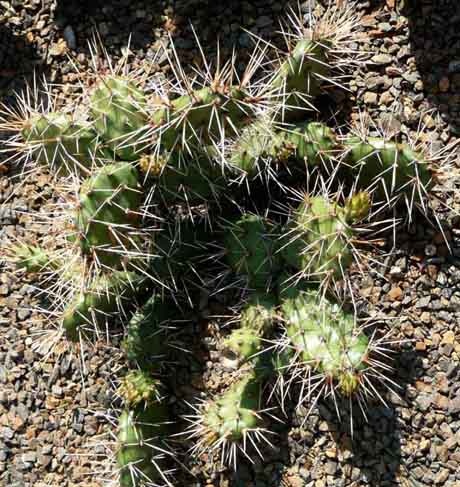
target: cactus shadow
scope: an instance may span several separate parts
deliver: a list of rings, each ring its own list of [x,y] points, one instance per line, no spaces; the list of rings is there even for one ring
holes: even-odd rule
[[[423,370],[421,357],[414,349],[410,348],[401,352],[393,360],[394,374],[391,378],[400,388],[394,389],[397,395],[382,388],[377,388],[385,401],[386,405],[376,399],[368,407],[365,418],[356,403],[351,413],[348,403],[339,403],[339,408],[341,415],[340,421],[335,411],[335,406],[329,401],[323,401],[319,407],[320,418],[327,423],[328,430],[335,441],[340,463],[338,468],[346,485],[355,485],[368,484],[377,487],[388,487],[399,484],[399,479],[407,477],[402,460],[401,444],[404,438],[404,434],[401,428],[403,409],[411,407],[411,400],[408,394],[407,386],[415,382],[416,378],[423,376]],[[350,422],[353,418],[353,433],[351,433]]]
[[[460,3],[456,0],[448,0],[443,3],[442,9],[439,8],[439,2],[432,0],[417,1],[413,0],[406,0],[406,5],[402,13],[408,17],[409,25],[410,46],[423,84],[423,92],[430,104],[438,109],[442,117],[450,126],[451,132],[455,135],[460,135],[460,34],[458,28],[460,17]]]
[[[36,51],[32,45],[28,43],[24,37],[15,33],[6,24],[0,24],[0,43],[2,44],[0,48],[0,99],[4,102],[8,102],[14,91],[20,91],[24,86],[25,82],[34,72],[38,67],[37,74],[40,75],[43,69]]]
[[[441,116],[449,126],[451,132],[456,136],[460,136],[460,35],[458,29],[458,24],[460,20],[460,3],[456,0],[447,0],[443,2],[441,10],[437,0],[398,0],[395,7],[396,13],[405,16],[408,20],[410,53],[414,57],[417,71],[423,84],[423,95],[430,105],[438,110]],[[374,11],[385,6],[386,0],[372,0],[370,10]]]
[[[202,45],[204,52],[211,55],[217,52],[217,40],[220,39],[222,45],[227,46],[221,54],[231,53],[233,44],[237,49],[250,47],[253,43],[244,29],[253,30],[257,18],[261,16],[260,9],[250,3],[237,0],[231,0],[224,9],[220,3],[197,0],[182,0],[168,6],[158,0],[146,0],[134,2],[127,2],[119,0],[58,0],[54,17],[59,28],[62,29],[71,24],[79,40],[84,41],[78,43],[82,48],[86,38],[91,38],[91,33],[97,30],[108,52],[116,51],[130,39],[132,47],[136,49],[146,48],[151,44],[154,50],[160,46],[155,41],[168,34],[172,37],[179,53],[179,58],[185,61],[184,55],[190,57],[196,46],[194,27]],[[277,15],[264,15],[264,23],[260,27],[265,31],[275,33],[279,26],[277,16],[282,14],[284,7],[295,3],[290,0],[285,0],[278,3],[274,12]],[[233,21],[232,25],[228,23],[229,16]]]

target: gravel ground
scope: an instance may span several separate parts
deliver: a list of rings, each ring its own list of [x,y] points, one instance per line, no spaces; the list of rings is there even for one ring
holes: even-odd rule
[[[350,436],[347,417],[339,424],[329,403],[320,404],[301,429],[302,418],[288,414],[285,425],[280,425],[275,450],[267,450],[263,462],[256,459],[254,467],[243,463],[236,476],[226,471],[213,471],[202,458],[189,463],[192,475],[178,485],[210,486],[368,487],[401,485],[460,487],[460,333],[456,324],[460,316],[460,217],[460,198],[453,193],[454,183],[448,179],[443,187],[453,211],[444,213],[448,246],[439,231],[422,223],[412,225],[378,268],[354,282],[369,306],[394,318],[399,335],[410,340],[395,354],[395,381],[401,384],[400,397],[387,393],[388,406],[371,405],[368,424],[356,416],[354,438]],[[48,355],[39,331],[52,328],[34,310],[34,283],[24,274],[11,274],[5,266],[0,271],[0,486],[98,486],[93,453],[103,453],[102,443],[91,449],[87,447],[107,431],[106,410],[114,407],[112,385],[123,365],[114,342],[85,346],[84,369],[79,354],[63,341]],[[142,59],[153,58],[161,46],[168,46],[168,33],[173,37],[183,60],[197,56],[189,21],[194,25],[208,53],[212,54],[218,35],[226,54],[235,42],[244,62],[250,45],[249,37],[240,27],[276,42],[276,26],[288,3],[266,1],[211,3],[196,1],[100,1],[12,0],[0,2],[0,94],[6,100],[36,68],[53,81],[69,83],[77,78],[66,56],[70,52],[83,74],[90,62],[86,43],[96,26],[109,52],[117,57],[131,32],[132,64],[142,66]],[[419,1],[415,9],[396,0],[358,2],[365,14],[365,33],[360,47],[369,52],[370,63],[353,73],[350,95],[334,95],[337,107],[357,106],[405,134],[416,132],[422,115],[426,140],[440,146],[453,142],[460,132],[460,6],[456,0]],[[14,185],[5,175],[0,181],[0,246],[8,235],[39,235],[48,229],[31,221],[29,210],[40,211],[53,196],[45,174],[27,185]],[[201,389],[216,390],[228,373],[219,361],[219,338],[215,328],[200,330],[205,338],[195,352],[193,365],[187,357],[179,366],[177,394],[187,397]],[[164,58],[158,58],[158,68],[166,71]],[[359,115],[356,109],[346,115],[352,119]],[[183,408],[179,400],[173,407]]]

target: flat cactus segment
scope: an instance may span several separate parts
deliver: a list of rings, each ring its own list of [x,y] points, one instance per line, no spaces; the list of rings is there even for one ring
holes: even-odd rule
[[[79,236],[79,243],[84,253],[91,255],[94,251],[100,261],[109,265],[115,263],[120,260],[120,253],[132,247],[132,241],[129,237],[130,230],[137,225],[142,196],[139,186],[139,178],[135,169],[128,163],[115,163],[101,168],[90,178],[84,181],[79,191],[79,205],[75,217],[75,223]]]
[[[356,392],[360,384],[360,376],[368,367],[367,360],[369,348],[369,338],[358,328],[354,316],[348,313],[324,299],[320,302],[318,298],[318,291],[300,292],[297,297],[285,300],[281,308],[286,327],[287,335],[299,361],[320,372],[327,378],[335,381],[343,394],[350,395]]]
[[[265,289],[269,284],[273,275],[274,270],[278,267],[278,257],[275,251],[275,246],[276,240],[274,236],[275,228],[269,221],[261,216],[253,214],[245,214],[238,220],[227,228],[224,228],[224,245],[226,252],[226,259],[231,268],[236,274],[246,278],[248,286],[255,289]]]
[[[271,295],[257,295],[242,309],[240,320],[240,328],[234,330],[224,341],[224,347],[232,352],[240,359],[247,360],[256,355],[262,348],[262,341],[265,334],[269,332],[274,323],[277,301],[275,297]]]
[[[261,420],[258,413],[260,404],[261,385],[257,376],[252,372],[244,376],[214,401],[210,403],[204,413],[203,426],[208,430],[210,438],[214,441],[224,440],[237,442],[241,440],[250,432],[256,430],[261,426]]]
[[[335,278],[342,278],[345,270],[351,264],[353,257],[352,248],[350,242],[353,236],[353,229],[347,224],[343,208],[321,196],[306,197],[294,213],[286,228],[281,240],[281,253],[286,262],[296,269],[309,276],[331,276]]]
[[[138,158],[145,147],[145,143],[139,142],[145,134],[148,128],[148,118],[146,112],[146,98],[144,93],[130,80],[117,76],[110,76],[103,79],[96,88],[92,96],[90,109],[95,128],[105,142],[118,157],[123,160],[133,160]]]
[[[145,370],[158,371],[161,367],[161,362],[160,358],[165,356],[167,352],[167,347],[166,338],[167,328],[171,321],[179,319],[179,312],[176,304],[170,300],[154,294],[132,317],[128,324],[127,329],[126,336],[122,343],[122,347],[129,361],[136,363],[141,369]]]
[[[160,397],[160,382],[156,379],[152,378],[147,372],[140,370],[136,370],[134,371],[130,371],[122,380],[117,392],[128,406],[136,406],[141,403],[150,404],[158,402]]]
[[[268,159],[272,159],[278,156],[276,149],[281,142],[280,138],[275,131],[272,124],[264,120],[258,120],[244,128],[236,139],[231,149],[229,160],[230,166],[238,169],[250,175],[257,173],[260,169],[259,162]]]
[[[423,155],[412,150],[407,144],[388,141],[382,138],[368,137],[364,139],[357,137],[350,137],[344,141],[345,155],[345,162],[350,166],[355,176],[358,187],[373,191],[374,198],[380,200],[399,199],[403,197],[421,204],[434,183],[428,165],[424,160]]]
[[[320,77],[328,77],[330,70],[327,60],[328,42],[308,39],[299,39],[287,58],[281,65],[272,83],[271,88],[282,89],[286,94],[299,93],[311,96],[315,96],[319,94],[321,81]]]
[[[116,271],[109,275],[103,275],[94,281],[90,287],[77,293],[73,301],[68,305],[63,314],[63,326],[67,337],[73,341],[78,341],[81,335],[90,335],[94,333],[96,328],[106,322],[109,316],[121,310],[125,304],[129,306],[130,300],[136,293],[137,287],[141,285],[145,279],[131,272],[120,271]]]
[[[282,62],[268,88],[278,102],[277,108],[279,115],[283,121],[294,120],[304,115],[306,110],[313,110],[312,99],[321,93],[321,86],[330,76],[331,68],[328,62],[329,41],[325,40],[316,40],[301,38],[296,42],[287,58]]]
[[[97,134],[89,125],[85,125],[74,122],[70,116],[63,113],[51,112],[47,114],[36,114],[24,122],[22,130],[22,138],[32,157],[36,163],[50,167],[53,172],[61,176],[67,176],[71,174],[88,174],[95,159],[105,156]]]
[[[179,164],[177,161],[171,160],[164,167],[157,181],[157,187],[160,198],[164,203],[169,204],[185,203],[189,206],[205,203],[213,200],[217,200],[224,188],[224,181],[222,173],[218,165],[205,158],[196,158],[195,160],[183,161]]]
[[[139,407],[123,411],[118,421],[118,450],[116,456],[118,466],[120,470],[119,482],[121,487],[137,487],[155,485],[164,480],[164,474],[161,469],[161,464],[165,455],[162,440],[165,430],[165,422],[167,418],[166,409],[163,404],[157,402],[144,407]]]
[[[294,153],[294,157],[299,160],[303,161],[310,167],[320,166],[328,159],[332,157],[337,144],[335,135],[332,129],[322,123],[316,122],[307,122],[294,126],[291,130],[288,126],[284,132],[284,145],[286,149],[290,148]]]
[[[295,166],[300,166],[303,170],[305,166],[311,167],[322,166],[333,157],[337,146],[336,138],[333,130],[321,123],[315,122],[307,122],[300,124],[288,126],[279,129],[267,123],[256,122],[243,130],[241,136],[234,145],[230,157],[230,164],[251,175],[263,170],[259,162],[263,161],[266,165],[274,162],[291,163]]]
[[[221,140],[223,136],[235,135],[235,130],[243,125],[245,120],[252,115],[252,110],[248,107],[248,103],[244,103],[247,96],[242,90],[236,87],[204,87],[185,95],[181,96],[167,103],[165,107],[161,107],[152,115],[152,123],[160,128],[160,145],[167,150],[174,150],[200,143],[208,143],[213,140]]]

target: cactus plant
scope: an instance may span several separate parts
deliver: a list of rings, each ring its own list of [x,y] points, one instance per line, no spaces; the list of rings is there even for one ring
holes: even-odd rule
[[[175,303],[170,299],[162,298],[161,295],[154,293],[140,309],[131,318],[127,326],[126,336],[122,344],[122,347],[128,360],[134,363],[143,370],[149,370],[158,372],[161,367],[162,363],[160,359],[165,356],[167,347],[167,333],[171,323],[180,319],[180,311]]]
[[[276,314],[275,310],[277,301],[274,296],[268,295],[256,294],[250,298],[249,302],[244,307],[240,316],[240,327],[234,330],[224,341],[224,348],[232,352],[237,357],[242,360],[247,360],[256,355],[262,348],[262,341],[265,334],[272,328]]]
[[[306,197],[288,223],[285,233],[282,237],[282,255],[286,262],[297,270],[308,276],[332,275],[335,279],[341,277],[344,271],[352,261],[352,251],[349,243],[353,233],[343,217],[343,209],[337,205],[320,196],[311,198]]]
[[[270,286],[274,271],[278,268],[278,257],[275,251],[275,240],[274,236],[275,228],[269,221],[260,216],[252,214],[245,214],[238,220],[227,228],[224,228],[224,243],[226,254],[226,259],[233,271],[244,278],[250,288],[263,290]]]
[[[101,274],[89,285],[77,291],[75,296],[63,311],[62,319],[64,329],[68,338],[73,341],[79,340],[81,336],[91,336],[98,327],[106,323],[111,316],[132,304],[132,299],[140,287],[145,281],[147,277],[137,275],[133,272],[121,271],[115,271],[111,274]]]
[[[121,487],[137,487],[153,485],[165,481],[166,477],[164,472],[163,464],[168,452],[163,440],[167,430],[167,411],[158,389],[158,382],[152,379],[145,372],[131,372],[124,379],[119,392],[125,399],[126,408],[120,416],[118,423],[118,445],[116,457],[120,471],[119,480]]]
[[[353,136],[344,140],[344,161],[351,170],[357,186],[371,192],[375,203],[382,202],[392,207],[401,200],[405,200],[409,209],[413,207],[414,203],[423,206],[434,183],[432,173],[422,154],[415,151],[407,144],[387,141],[383,138],[369,137],[364,138]]]
[[[231,166],[243,171],[249,175],[253,175],[264,170],[264,165],[280,163],[292,170],[297,167],[305,170],[305,166],[311,168],[325,165],[333,155],[337,145],[336,138],[332,130],[324,124],[315,122],[307,122],[275,128],[268,121],[257,121],[242,131],[241,135],[235,142],[231,149],[231,153],[229,158]]]
[[[221,462],[231,465],[236,469],[238,452],[248,455],[246,451],[248,444],[255,446],[255,442],[262,440],[272,446],[268,438],[270,431],[264,427],[263,412],[260,405],[261,399],[262,384],[266,377],[264,372],[260,372],[257,366],[247,370],[241,371],[240,375],[230,387],[214,399],[206,403],[196,416],[191,418],[192,424],[190,431],[190,438],[198,438],[192,452],[200,453],[206,451],[211,451],[217,448],[222,449]],[[258,454],[262,455],[259,449],[255,447]]]
[[[128,163],[115,163],[103,167],[82,183],[79,193],[79,202],[75,214],[76,237],[80,247],[85,254],[94,258],[96,262],[104,266],[119,267],[123,255],[132,251],[139,251],[138,236],[140,232],[136,228],[141,215],[140,208],[142,197],[142,193],[139,187],[139,177],[135,169]]]
[[[146,98],[144,92],[131,80],[124,77],[111,75],[106,77],[97,85],[91,97],[90,110],[94,123],[94,127],[114,155],[125,161],[138,159],[144,150],[146,143],[143,139],[148,137],[148,117],[146,111]]]
[[[305,373],[304,378],[308,381],[310,377],[315,377],[324,382],[323,390],[329,387],[333,392],[336,388],[342,393],[348,396],[356,393],[362,382],[364,374],[370,369],[368,358],[371,347],[369,339],[357,325],[355,317],[341,309],[324,298],[319,301],[318,290],[297,292],[297,296],[285,299],[281,307],[281,311],[285,324],[289,346],[295,351],[294,366],[310,368],[312,373]],[[311,388],[307,388],[307,394],[311,393]],[[310,398],[300,398],[300,402]]]

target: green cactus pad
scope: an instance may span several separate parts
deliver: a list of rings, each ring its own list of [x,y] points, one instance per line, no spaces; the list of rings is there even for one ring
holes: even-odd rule
[[[349,137],[344,144],[347,165],[350,165],[359,188],[374,189],[373,193],[374,199],[383,200],[397,196],[405,196],[419,204],[427,197],[425,192],[430,190],[434,183],[431,172],[422,155],[414,151],[406,144],[395,143],[379,138],[370,137],[364,140],[357,137]]]
[[[321,93],[321,86],[324,82],[330,75],[330,68],[328,62],[328,58],[329,42],[325,40],[318,40],[300,39],[296,44],[286,59],[281,65],[271,83],[268,87],[279,97],[281,104],[279,111],[283,121],[295,119],[305,114],[305,109],[312,109],[312,105],[306,99],[317,96]]]
[[[228,135],[235,135],[235,128],[239,128],[252,112],[248,107],[249,103],[244,103],[246,96],[244,92],[236,87],[214,89],[209,87],[204,87],[189,94],[181,96],[169,102],[167,106],[158,109],[152,118],[152,122],[159,127],[164,127],[160,135],[160,143],[167,150],[181,150],[184,146],[208,143],[214,139],[220,140],[222,130]]]
[[[245,435],[250,431],[261,427],[261,420],[258,414],[260,402],[261,384],[254,372],[250,372],[244,376],[214,401],[210,403],[204,413],[203,424],[206,429],[209,433],[209,441],[213,443],[220,440],[224,440],[237,442],[243,439]]]
[[[129,163],[116,163],[101,168],[90,178],[84,181],[79,191],[79,205],[75,217],[75,223],[78,233],[79,245],[84,253],[91,256],[96,254],[98,261],[107,266],[114,266],[120,262],[122,254],[128,249],[132,248],[135,238],[129,235],[133,228],[137,226],[139,218],[138,212],[141,204],[142,194],[139,188],[138,173]]]
[[[146,279],[131,272],[116,271],[109,275],[103,275],[94,281],[90,287],[78,293],[72,302],[68,305],[63,314],[63,326],[67,337],[73,341],[79,341],[80,334],[87,335],[94,333],[94,328],[105,323],[109,316],[120,311],[123,307],[131,305],[130,300],[138,288]]]
[[[154,371],[158,371],[161,366],[161,360],[158,360],[167,354],[166,331],[165,329],[172,321],[180,318],[177,306],[172,300],[161,298],[161,296],[154,294],[133,316],[129,322],[125,339],[121,345],[128,359],[138,365],[141,369]]]
[[[130,371],[122,380],[117,392],[128,406],[136,406],[141,403],[149,404],[158,402],[160,397],[160,382],[156,379],[152,378],[147,372],[140,370]]]
[[[288,126],[280,130],[276,130],[267,123],[256,122],[243,130],[241,135],[234,146],[230,158],[230,165],[252,175],[263,169],[260,165],[260,161],[267,163],[274,162],[288,164],[291,169],[296,166],[302,169],[306,166],[310,167],[321,166],[333,156],[336,145],[336,139],[332,130],[324,124],[315,122],[308,122],[296,125]]]
[[[93,161],[97,158],[104,157],[104,153],[96,132],[91,127],[73,122],[70,116],[60,113],[51,112],[46,114],[35,115],[25,122],[22,131],[22,136],[34,159],[38,164],[49,166],[54,173],[61,176],[66,176],[70,174],[80,174],[87,175],[90,171]]]
[[[322,166],[326,160],[330,159],[336,147],[336,138],[334,133],[330,128],[323,124],[318,122],[307,122],[301,124],[295,125],[292,129],[288,127],[282,132],[284,141],[283,140],[284,150],[287,154],[290,150],[293,154],[292,158],[303,162],[310,167]]]
[[[354,316],[346,312],[325,299],[319,301],[318,291],[302,291],[294,298],[285,299],[282,305],[281,310],[286,325],[287,335],[291,342],[293,349],[297,352],[299,361],[322,373],[328,378],[337,382],[343,394],[349,395],[355,392],[360,383],[360,375],[368,366],[366,362],[369,346],[369,340],[365,334],[358,329]]]
[[[92,96],[90,109],[95,128],[110,149],[122,160],[136,160],[146,148],[146,141],[140,141],[148,129],[148,119],[146,113],[146,101],[144,93],[131,81],[119,76],[110,76],[103,79],[96,88]]]
[[[288,264],[307,275],[315,276],[330,275],[335,278],[342,278],[345,270],[351,263],[353,258],[350,241],[353,236],[353,230],[346,222],[344,211],[338,204],[332,203],[326,198],[319,196],[311,198],[306,197],[294,214],[285,229],[285,233],[281,238],[282,255]]]
[[[275,309],[277,302],[276,297],[269,295],[256,295],[244,308],[241,313],[240,322],[240,328],[234,330],[224,341],[224,347],[232,352],[240,359],[246,360],[254,356],[261,350],[263,337],[272,327],[276,313]]]
[[[137,487],[153,485],[163,481],[164,477],[161,470],[163,459],[157,457],[163,457],[164,446],[161,441],[165,433],[165,422],[167,418],[165,405],[158,403],[154,403],[144,407],[144,406],[124,411],[119,418],[118,429],[118,450],[116,456],[118,466],[120,470],[120,477],[119,481],[121,487]]]
[[[245,214],[236,222],[224,230],[224,244],[226,251],[226,259],[233,271],[237,274],[245,277],[250,288],[259,289],[266,289],[269,284],[274,273],[278,266],[278,257],[275,251],[275,246],[274,227],[269,221],[260,216],[252,214]]]

